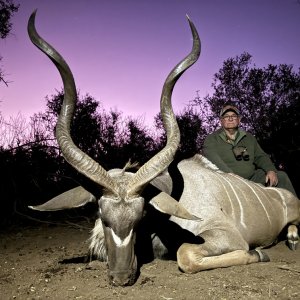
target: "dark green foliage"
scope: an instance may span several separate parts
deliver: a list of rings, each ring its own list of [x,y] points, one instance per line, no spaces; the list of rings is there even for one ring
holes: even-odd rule
[[[129,159],[133,162],[139,162],[140,165],[147,161],[153,156],[155,151],[154,147],[154,143],[155,143],[154,139],[147,129],[146,129],[144,125],[140,123],[136,120],[129,119],[127,125],[127,138],[122,148],[123,152],[128,161]]]
[[[200,152],[206,132],[202,125],[202,121],[200,115],[196,112],[192,106],[187,106],[181,113],[176,116],[181,135],[180,146],[177,152],[178,158],[185,158],[190,157]],[[157,140],[158,142],[156,146],[157,152],[165,146],[166,142],[166,136],[163,127],[162,121],[160,115],[157,115],[155,118],[156,127],[161,133]]]
[[[12,26],[11,19],[14,13],[18,11],[19,7],[19,5],[14,4],[12,0],[0,0],[0,38],[3,39],[7,37],[10,32],[12,28]]]
[[[0,0],[0,39],[4,39],[8,36],[11,31],[12,27],[11,19],[14,13],[18,11],[19,7],[19,5],[14,4],[12,0]],[[4,84],[8,85],[7,81],[5,81],[4,76],[4,72],[1,68],[0,71],[0,81],[4,82]],[[0,56],[0,62],[2,59],[1,54]]]
[[[19,213],[23,213],[28,211],[27,205],[33,205],[48,199],[61,191],[57,185],[57,180],[56,171],[59,166],[57,158],[53,152],[46,147],[37,143],[32,143],[29,147],[25,146],[21,146],[14,149],[8,149],[0,152],[0,186],[1,200],[0,225],[6,225],[20,217]]]
[[[142,163],[149,159],[149,153],[153,151],[154,140],[147,128],[140,122],[131,118],[124,119],[121,112],[114,110],[108,112],[100,108],[100,104],[95,99],[88,95],[81,98],[78,94],[78,100],[71,128],[71,135],[75,144],[92,158],[99,162],[105,169],[109,169],[124,166],[128,160],[135,161]],[[58,94],[47,99],[47,111],[39,116],[43,121],[48,123],[47,129],[54,132],[56,121],[61,105],[63,97],[63,93],[58,91]]]
[[[297,73],[293,71],[293,66],[282,64],[278,66],[270,65],[264,68],[259,68],[252,64],[251,55],[247,53],[243,53],[242,55],[226,60],[219,72],[215,74],[213,84],[214,92],[212,96],[208,96],[204,101],[208,103],[212,113],[216,119],[223,104],[230,103],[236,105],[240,110],[242,114],[242,123],[245,128],[256,134],[259,139],[268,139],[282,127],[282,122],[289,122],[286,117],[282,118],[286,113],[294,111],[293,121],[297,120],[296,112],[292,108],[299,102],[300,84],[300,71]],[[194,102],[199,106],[199,100]],[[211,126],[211,124],[206,125]]]

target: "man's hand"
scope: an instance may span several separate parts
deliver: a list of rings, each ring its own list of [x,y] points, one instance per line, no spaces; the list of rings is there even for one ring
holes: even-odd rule
[[[273,171],[268,171],[266,175],[266,183],[270,184],[268,185],[271,186],[277,186],[278,182],[278,180],[277,173]]]

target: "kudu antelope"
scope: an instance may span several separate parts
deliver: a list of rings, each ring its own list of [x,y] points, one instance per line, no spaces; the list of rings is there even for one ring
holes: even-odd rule
[[[192,52],[170,72],[164,84],[161,99],[161,113],[167,136],[166,146],[135,173],[128,172],[123,169],[104,170],[100,165],[75,146],[70,136],[70,124],[73,114],[76,98],[76,89],[72,74],[67,64],[57,51],[37,34],[34,24],[35,12],[29,18],[28,31],[32,42],[53,61],[60,73],[63,80],[65,94],[61,112],[57,122],[56,137],[64,157],[74,168],[98,185],[103,187],[103,196],[98,200],[100,217],[96,222],[91,238],[90,249],[99,259],[107,261],[110,282],[115,285],[129,285],[134,283],[137,271],[137,263],[135,253],[135,241],[137,228],[143,216],[145,201],[142,195],[143,188],[154,185],[160,192],[148,201],[156,209],[171,216],[170,223],[178,225],[197,237],[201,237],[201,243],[184,243],[178,246],[177,257],[178,265],[183,272],[193,273],[208,269],[268,261],[268,256],[257,248],[271,245],[285,226],[289,223],[288,240],[291,248],[295,249],[299,238],[296,225],[300,222],[300,201],[286,190],[264,187],[231,174],[223,173],[201,155],[180,161],[178,167],[183,184],[178,203],[171,195],[173,189],[178,183],[167,170],[173,159],[180,142],[180,132],[172,109],[171,100],[172,91],[176,82],[183,72],[196,62],[200,54],[200,41],[196,29],[189,19],[193,39]],[[80,186],[58,196],[42,205],[30,207],[40,211],[64,209],[80,206],[97,199]],[[158,237],[153,236],[153,248],[160,253],[168,250]]]

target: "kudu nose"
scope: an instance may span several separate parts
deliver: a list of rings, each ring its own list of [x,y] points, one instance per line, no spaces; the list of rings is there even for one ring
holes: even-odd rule
[[[109,272],[109,275],[110,283],[115,286],[125,286],[132,285],[134,282],[134,277],[132,271],[126,270],[127,271]]]

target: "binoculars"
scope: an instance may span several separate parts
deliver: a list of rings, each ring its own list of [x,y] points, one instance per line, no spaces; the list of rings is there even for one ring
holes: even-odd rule
[[[249,160],[249,154],[246,147],[242,146],[236,146],[232,148],[234,155],[236,159],[237,160],[239,161],[243,159],[244,160],[246,161]]]

